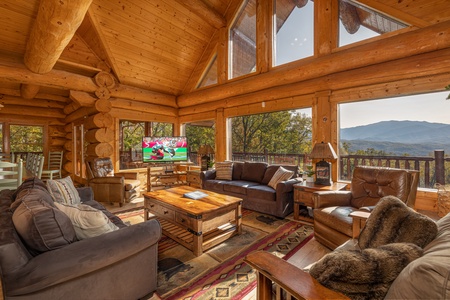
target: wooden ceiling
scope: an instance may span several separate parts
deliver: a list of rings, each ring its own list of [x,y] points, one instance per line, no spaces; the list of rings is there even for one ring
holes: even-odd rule
[[[202,73],[199,69],[199,63],[203,69],[215,46],[210,43],[218,41],[214,37],[219,29],[224,27],[232,21],[234,12],[241,3],[236,0],[93,0],[80,26],[70,40],[54,66],[53,70],[60,70],[91,77],[101,70],[111,70],[120,84],[145,90],[176,96],[187,94],[193,90]],[[13,64],[22,65],[39,6],[39,0],[2,0],[0,4],[0,64]],[[394,18],[413,26],[422,27],[445,21],[450,19],[450,6],[448,0],[361,0],[357,2],[390,15]],[[69,94],[68,90],[42,86],[36,99],[59,101],[63,103]],[[7,76],[0,76],[0,94],[16,97],[20,95],[20,83],[9,80]],[[298,5],[306,0],[282,0]]]

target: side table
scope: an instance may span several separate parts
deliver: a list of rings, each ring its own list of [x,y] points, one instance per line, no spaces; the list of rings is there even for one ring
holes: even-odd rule
[[[187,172],[187,181],[188,185],[193,187],[200,188],[202,187],[202,184],[200,176],[201,171],[199,170],[190,170],[188,171]]]
[[[312,197],[312,193],[316,191],[334,191],[345,190],[348,184],[335,182],[330,186],[318,185],[314,183],[302,182],[293,185],[294,189],[294,219],[304,221],[309,223],[313,223],[313,215],[312,211],[314,208],[314,203]],[[304,207],[302,214],[301,212],[301,206]]]

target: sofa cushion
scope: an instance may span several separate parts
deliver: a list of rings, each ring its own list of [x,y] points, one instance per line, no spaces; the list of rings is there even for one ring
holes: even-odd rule
[[[262,180],[264,176],[266,168],[267,168],[268,164],[264,162],[244,162],[243,170],[242,171],[241,180],[254,182],[261,183]]]
[[[229,161],[225,161],[227,162],[217,162],[215,163],[216,175],[216,179],[219,180],[232,180],[233,164],[233,162]]]
[[[244,162],[233,162],[233,169],[232,176],[232,180],[241,180],[242,172],[244,166]]]
[[[268,201],[276,201],[276,191],[272,188],[266,185],[252,185],[254,186],[249,186],[247,189],[247,194],[248,198],[261,200]]]
[[[45,191],[47,191],[47,187],[43,181],[37,177],[30,177],[23,181],[21,185],[16,189],[12,195],[12,198],[15,200],[21,192],[30,189],[39,189]],[[51,202],[54,202],[51,200],[50,198]],[[19,204],[18,202],[17,205]]]
[[[379,246],[390,243],[414,243],[420,247],[424,247],[434,239],[437,233],[437,226],[435,222],[426,216],[416,212],[410,208],[398,198],[393,196],[386,196],[381,199],[375,207],[366,222],[366,224],[360,234],[358,243],[361,249]]]
[[[222,182],[223,186],[223,191],[226,192],[230,192],[238,194],[246,195],[247,193],[247,189],[249,186],[258,185],[258,183],[239,180],[234,180],[232,181],[224,181]]]
[[[335,251],[326,255],[311,267],[310,274],[325,286],[337,291],[341,292],[353,299],[383,299],[387,292],[391,284],[402,270],[412,261],[422,256],[423,250],[415,244],[407,243],[394,243],[374,248],[370,248],[360,251]]]
[[[220,180],[216,180],[212,179],[214,180],[207,180],[202,182],[203,188],[203,189],[210,190],[216,192],[223,192],[223,185],[224,181]]]
[[[400,273],[391,286],[386,296],[386,299],[450,299],[450,213],[437,221],[438,231],[436,238],[424,248],[424,255],[411,263]]]
[[[21,203],[15,209],[12,218],[16,230],[27,246],[31,255],[36,255],[43,252],[60,248],[77,241],[75,231],[69,218],[62,212],[47,202],[51,201],[51,197],[48,192],[38,189],[29,189],[26,193],[20,192],[19,197],[15,199]]]
[[[294,174],[294,172],[292,171],[287,170],[284,168],[280,166],[275,173],[270,181],[269,180],[268,186],[272,187],[275,190],[279,182],[285,181],[290,179]]]
[[[314,210],[314,218],[321,224],[325,225],[330,228],[332,228],[350,237],[353,233],[352,225],[353,219],[348,215],[358,209],[348,206],[334,206],[332,207],[327,207]]]
[[[59,209],[67,215],[71,221],[75,229],[76,235],[79,240],[97,236],[102,234],[114,231],[120,229],[112,223],[104,213],[86,204],[78,204],[73,206],[59,203],[55,203],[58,209]]]
[[[55,202],[67,204],[72,205],[81,203],[80,197],[78,192],[76,189],[70,176],[61,179],[51,180],[47,180],[47,187],[50,194]]]

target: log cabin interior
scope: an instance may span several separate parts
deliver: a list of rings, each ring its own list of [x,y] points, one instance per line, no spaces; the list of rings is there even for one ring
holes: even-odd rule
[[[3,125],[3,152],[9,152],[8,124],[40,125],[44,127],[44,151],[65,151],[63,170],[81,184],[85,180],[80,167],[82,160],[110,156],[119,172],[119,120],[173,123],[173,136],[181,134],[185,123],[211,121],[215,123],[216,160],[221,161],[230,157],[227,141],[227,120],[232,117],[258,113],[312,107],[313,142],[328,141],[337,149],[338,141],[338,103],[442,91],[450,80],[450,6],[447,0],[280,0],[272,1],[250,0],[173,0],[113,1],[91,0],[62,1],[52,0],[3,0],[0,5],[0,121]],[[308,4],[313,6],[313,46],[311,56],[276,66],[273,43],[277,30],[295,8],[300,8]],[[377,36],[344,46],[338,44],[339,19],[349,33],[363,27],[373,30]],[[436,192],[421,190],[418,194],[416,209],[435,210]],[[230,33],[236,24],[243,26],[233,33],[238,38],[231,44]],[[77,142],[87,145],[85,153],[78,153]],[[336,181],[338,169],[334,168],[332,178]]]

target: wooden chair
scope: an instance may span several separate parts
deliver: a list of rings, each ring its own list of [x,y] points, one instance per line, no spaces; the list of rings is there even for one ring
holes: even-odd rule
[[[55,178],[62,178],[61,170],[62,166],[63,156],[63,151],[58,151],[56,152],[49,152],[47,167],[47,169],[43,170],[42,173],[42,179],[49,179],[51,180]]]
[[[44,156],[38,154],[33,156],[33,160],[31,163],[31,167],[28,171],[28,172],[30,175],[38,178],[41,179],[43,170],[44,160]]]
[[[22,182],[22,173],[23,163],[21,158],[18,163],[14,163],[2,161],[0,161],[0,190],[7,189],[16,189]]]

